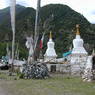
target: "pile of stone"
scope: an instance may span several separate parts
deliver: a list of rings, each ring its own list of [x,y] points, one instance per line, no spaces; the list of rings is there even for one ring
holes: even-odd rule
[[[32,64],[28,64],[27,66],[27,64],[23,67],[22,74],[24,79],[44,79],[49,77],[49,72],[47,67],[45,63],[41,63],[35,62]]]
[[[85,81],[91,82],[92,80],[92,76],[93,78],[92,72],[90,68],[87,68],[87,70],[86,68],[82,77],[84,82]]]
[[[93,58],[95,57],[91,56],[88,56],[88,57],[85,69],[84,68],[84,73],[82,77],[84,82],[85,81],[86,81],[90,82],[94,80],[95,80],[95,62],[94,64],[95,61],[93,61],[94,59]]]

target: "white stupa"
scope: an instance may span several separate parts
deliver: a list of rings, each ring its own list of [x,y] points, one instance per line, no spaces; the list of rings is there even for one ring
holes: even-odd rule
[[[80,37],[79,26],[80,25],[76,25],[76,31],[77,29],[76,36],[76,37],[73,41],[73,47],[71,57],[70,64],[71,62],[71,70],[73,74],[77,73],[77,74],[81,73],[80,70],[81,72],[84,67],[87,60],[87,58],[88,54],[83,46],[84,42],[82,38]]]
[[[47,62],[55,62],[56,60],[57,55],[55,50],[54,47],[55,44],[52,39],[52,33],[50,31],[50,36],[49,40],[47,44],[47,49],[44,56],[44,61]]]

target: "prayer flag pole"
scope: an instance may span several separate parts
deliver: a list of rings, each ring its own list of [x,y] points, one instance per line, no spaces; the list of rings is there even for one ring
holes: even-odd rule
[[[16,0],[9,0],[11,1],[10,4],[10,8],[11,20],[11,24],[13,36],[12,43],[12,61],[11,65],[12,67],[11,68],[13,73],[13,71],[14,67],[13,69],[14,61],[14,56],[15,44],[15,12]]]

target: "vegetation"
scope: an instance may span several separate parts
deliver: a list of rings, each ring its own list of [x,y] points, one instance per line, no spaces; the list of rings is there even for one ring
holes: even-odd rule
[[[7,78],[5,81],[4,79],[2,80],[1,78],[0,82],[1,80],[0,85],[0,89],[2,86],[2,88],[7,94],[8,95],[94,95],[95,93],[95,83],[93,82],[89,83],[83,82],[81,78],[75,77],[72,78],[70,75],[69,77],[61,74],[59,75],[54,74],[51,78],[44,80],[32,80],[34,79],[30,80],[26,80],[20,79],[15,80],[16,78],[13,79],[13,77],[11,78]]]
[[[76,24],[80,24],[80,27],[81,35],[85,42],[85,46],[88,52],[91,53],[93,48],[95,48],[95,25],[93,25],[87,21],[87,19],[81,14],[73,10],[69,7],[65,5],[57,4],[49,4],[51,5],[47,5],[41,8],[40,19],[40,35],[42,35],[43,32],[47,32],[45,34],[44,46],[43,49],[45,53],[46,48],[46,44],[48,40],[48,36],[50,31],[52,31],[53,36],[53,40],[54,40],[56,44],[55,45],[57,53],[60,56],[58,57],[62,56],[62,53],[68,51],[70,46],[72,45],[72,40],[75,36],[75,28]],[[22,6],[18,5],[16,7],[16,42],[19,43],[19,47],[21,51],[20,52],[20,57],[27,57],[28,52],[28,51],[25,47],[26,36],[29,36],[34,33],[35,17],[35,9],[31,8],[26,8]],[[0,43],[7,41],[8,44],[8,42],[10,43],[12,39],[12,34],[10,22],[10,17],[9,6],[8,8],[1,10],[0,11],[0,19],[2,19],[0,22]],[[4,48],[5,48],[5,46],[1,46]],[[38,39],[40,40],[41,37]],[[27,54],[24,53],[26,53],[27,51]],[[1,53],[4,54],[6,53]],[[23,54],[22,52],[23,50]]]

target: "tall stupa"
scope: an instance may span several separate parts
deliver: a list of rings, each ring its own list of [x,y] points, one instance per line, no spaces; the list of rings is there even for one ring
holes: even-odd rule
[[[81,38],[79,29],[79,25],[77,23],[76,28],[76,36],[74,40],[73,41],[73,47],[71,57],[70,64],[71,62],[71,73],[75,75],[78,74],[76,75],[80,75],[82,73],[86,63],[88,54],[83,45],[84,43],[83,39]]]
[[[55,62],[56,60],[57,55],[54,47],[55,45],[55,44],[52,39],[52,33],[50,31],[50,35],[49,40],[47,44],[47,49],[44,56],[44,61],[47,62]]]

